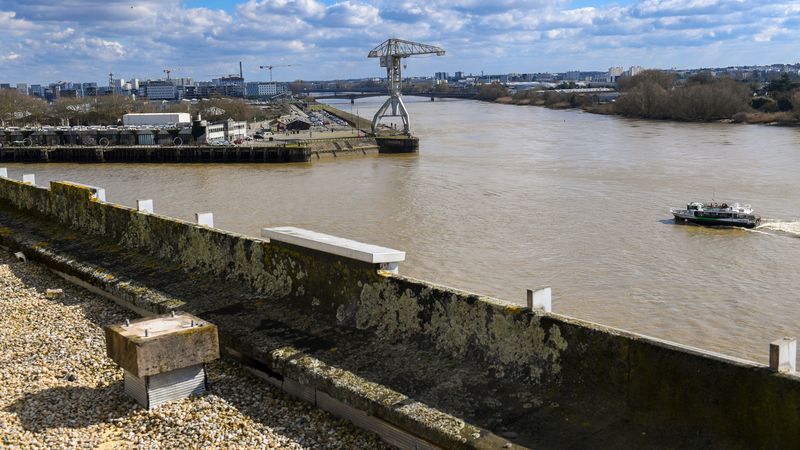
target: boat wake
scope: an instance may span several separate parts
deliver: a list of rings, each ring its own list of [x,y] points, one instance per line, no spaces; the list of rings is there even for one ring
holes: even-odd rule
[[[785,234],[800,238],[800,221],[784,221],[769,219],[762,219],[762,223],[753,231],[766,230],[783,234]]]

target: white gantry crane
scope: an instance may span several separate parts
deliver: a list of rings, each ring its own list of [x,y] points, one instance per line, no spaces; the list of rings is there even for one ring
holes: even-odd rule
[[[410,134],[409,114],[402,100],[402,84],[401,67],[402,59],[415,55],[434,54],[441,57],[445,54],[445,50],[439,47],[398,39],[389,39],[370,51],[368,55],[369,58],[380,58],[380,67],[386,67],[387,73],[389,97],[377,111],[372,121],[372,132],[377,136],[377,127],[382,117],[401,117],[403,124],[403,134]],[[391,105],[391,113],[386,112]]]

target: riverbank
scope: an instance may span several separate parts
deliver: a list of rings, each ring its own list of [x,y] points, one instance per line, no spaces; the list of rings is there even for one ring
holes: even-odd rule
[[[357,430],[349,422],[338,419],[304,402],[292,399],[277,389],[255,378],[235,363],[217,361],[208,367],[210,391],[205,395],[169,403],[153,411],[145,411],[123,393],[122,372],[106,355],[102,325],[121,322],[133,317],[130,312],[105,299],[70,284],[34,263],[20,262],[5,250],[0,252],[0,353],[0,448],[92,448],[105,449],[128,448],[257,448],[314,449],[389,448],[374,435]],[[44,291],[55,288],[64,290],[61,298],[48,298]]]
[[[571,109],[580,110],[594,114],[607,115],[638,119],[677,122],[706,123],[725,123],[748,124],[800,127],[800,121],[790,112],[775,112],[771,113],[759,112],[744,112],[738,113],[728,118],[704,121],[690,121],[674,119],[659,119],[644,117],[637,117],[620,114],[614,110],[614,103],[581,104],[575,105],[566,100],[549,103],[543,100],[535,101],[528,99],[516,100],[508,95],[494,100],[481,100],[488,102],[506,105],[519,106],[533,106],[542,107],[554,110],[566,110]]]
[[[720,98],[727,98],[726,91],[719,89],[720,92],[689,93],[683,96],[677,95],[676,104],[664,98],[648,98],[655,94],[638,92],[622,92],[619,97],[609,101],[600,101],[597,95],[589,93],[545,91],[523,91],[510,95],[491,96],[477,99],[506,105],[525,106],[538,106],[556,110],[569,109],[578,109],[595,114],[610,115],[638,119],[698,123],[737,123],[788,126],[800,126],[800,114],[792,111],[770,111],[750,110],[746,102],[741,101],[719,106]],[[715,112],[715,108],[727,111],[726,113]],[[628,95],[647,98],[627,98]]]

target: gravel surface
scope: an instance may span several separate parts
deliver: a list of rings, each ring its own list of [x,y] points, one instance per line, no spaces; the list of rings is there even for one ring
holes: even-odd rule
[[[208,366],[210,391],[204,395],[166,404],[152,411],[146,411],[124,394],[121,370],[106,355],[102,326],[135,318],[134,314],[105,299],[69,284],[35,263],[18,262],[9,252],[0,250],[0,449],[39,448],[45,449],[74,448],[122,449],[195,448],[368,449],[390,448],[374,435],[357,430],[351,424],[289,397],[232,363],[218,361]],[[55,294],[47,295],[47,289],[63,289],[63,295]]]

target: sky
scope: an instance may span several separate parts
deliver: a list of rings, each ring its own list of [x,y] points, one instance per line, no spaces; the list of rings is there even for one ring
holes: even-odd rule
[[[59,81],[96,81],[106,85],[109,72],[116,78],[156,79],[164,76],[163,69],[171,69],[173,77],[190,77],[201,81],[238,71],[238,63],[242,60],[246,80],[268,80],[270,74],[258,66],[274,65],[274,79],[280,81],[376,77],[385,75],[377,60],[365,58],[370,49],[391,37],[442,46],[447,55],[408,58],[406,75],[432,75],[435,71],[475,73],[516,73],[606,70],[612,66],[658,68],[688,68],[800,62],[800,0],[598,0],[393,0],[15,0],[0,0],[0,82],[49,83]]]

